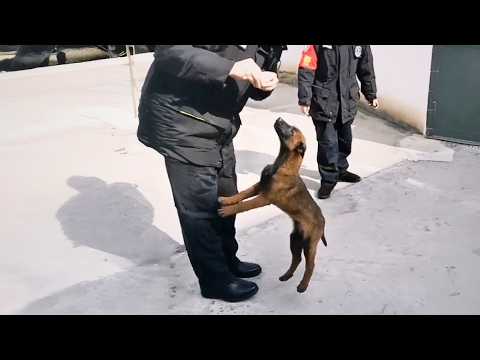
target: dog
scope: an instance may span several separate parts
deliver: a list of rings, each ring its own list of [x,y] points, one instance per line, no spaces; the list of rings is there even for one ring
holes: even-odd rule
[[[279,154],[274,163],[265,167],[262,172],[260,182],[245,190],[231,197],[222,197],[218,199],[220,206],[218,212],[221,217],[226,217],[257,208],[273,204],[289,215],[293,222],[293,231],[290,236],[290,247],[292,255],[292,261],[289,269],[278,279],[285,282],[291,278],[301,261],[302,249],[307,263],[303,278],[297,288],[298,293],[304,293],[308,287],[314,270],[317,247],[320,240],[327,246],[325,235],[325,219],[320,208],[311,196],[299,174],[300,169],[306,149],[305,137],[299,129],[286,123],[282,118],[278,118],[274,124],[274,128],[280,140],[280,149]],[[250,198],[254,199],[243,201]]]

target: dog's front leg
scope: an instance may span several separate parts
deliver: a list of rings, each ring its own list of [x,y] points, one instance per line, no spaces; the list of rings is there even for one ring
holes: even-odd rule
[[[227,206],[219,208],[218,212],[221,217],[226,217],[234,215],[243,212],[253,209],[270,205],[270,201],[262,194],[252,199],[247,201],[243,201],[231,206]]]
[[[218,202],[223,206],[233,205],[238,203],[246,199],[250,198],[259,194],[260,188],[260,184],[258,183],[249,188],[233,196],[227,197],[219,197]]]

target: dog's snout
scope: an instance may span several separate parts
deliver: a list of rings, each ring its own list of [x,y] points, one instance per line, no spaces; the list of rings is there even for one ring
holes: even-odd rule
[[[275,129],[278,130],[282,130],[285,126],[286,124],[284,120],[280,118],[278,118],[275,123],[274,126]]]
[[[290,136],[293,128],[281,118],[278,118],[275,123],[273,127],[277,130],[277,134],[279,132],[284,136]]]

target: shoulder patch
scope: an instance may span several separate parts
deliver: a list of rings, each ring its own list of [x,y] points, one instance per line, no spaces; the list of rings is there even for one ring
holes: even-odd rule
[[[362,50],[362,46],[357,45],[356,47],[355,45],[355,56],[356,58],[360,58],[361,57],[363,52]]]
[[[317,55],[315,49],[313,45],[309,45],[307,49],[303,51],[299,66],[301,68],[309,69],[310,70],[316,70],[317,68]]]

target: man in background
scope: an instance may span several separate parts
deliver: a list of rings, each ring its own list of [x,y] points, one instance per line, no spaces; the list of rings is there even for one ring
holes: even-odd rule
[[[298,102],[303,113],[312,117],[316,132],[318,144],[317,157],[318,166],[321,177],[321,186],[316,196],[320,199],[328,198],[338,182],[344,182],[355,183],[361,181],[360,176],[348,171],[349,165],[347,159],[352,149],[352,132],[351,125],[357,113],[360,94],[357,77],[361,84],[361,91],[371,106],[375,108],[379,107],[372,52],[369,45],[308,45],[302,56],[299,66],[298,77]]]

